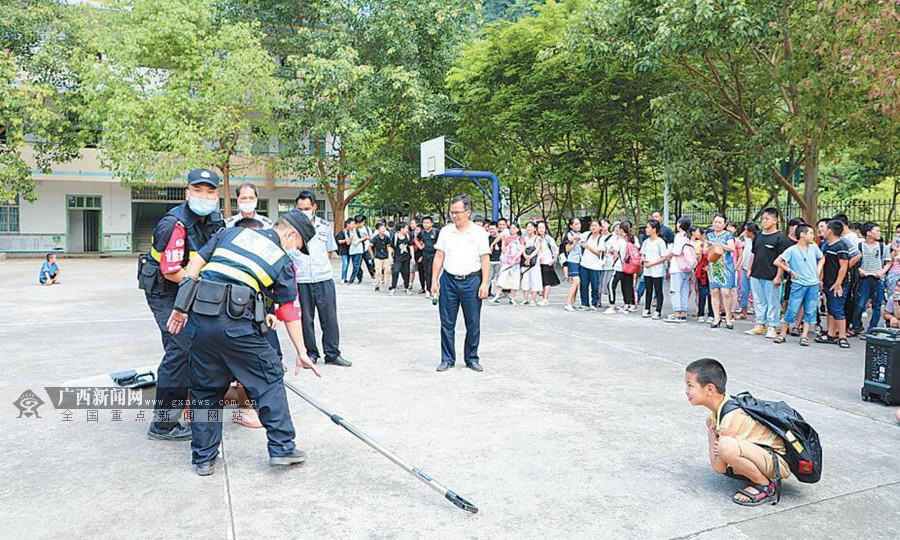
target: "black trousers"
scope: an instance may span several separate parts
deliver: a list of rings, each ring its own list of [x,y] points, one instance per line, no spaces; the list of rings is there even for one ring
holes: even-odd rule
[[[416,264],[419,280],[420,288],[426,291],[424,270],[425,266],[423,260],[424,262],[424,257],[419,257],[419,258]]]
[[[156,401],[153,420],[160,429],[167,430],[173,428],[178,422],[184,407],[184,402],[188,397],[190,382],[189,359],[189,341],[184,332],[174,335],[168,332],[167,321],[174,307],[175,297],[146,295],[146,300],[160,331],[164,353],[157,372]]]
[[[408,289],[410,286],[410,260],[408,259],[402,261],[396,260],[394,261],[391,269],[392,273],[392,280],[390,289],[396,289],[398,281],[398,276],[402,274],[403,284],[404,282],[404,288]]]
[[[305,347],[308,355],[317,358],[321,356],[317,347],[315,331],[315,315],[318,310],[325,359],[330,360],[340,356],[339,343],[339,328],[336,309],[336,295],[333,279],[314,283],[298,283],[298,290],[301,307],[301,320]]]
[[[625,273],[621,271],[616,271],[615,279],[621,284],[621,289],[623,297],[623,301],[625,305],[635,305],[634,275]]]
[[[371,278],[374,279],[375,275],[375,266],[373,256],[371,252],[367,250],[365,250],[362,255],[363,260]],[[361,273],[359,277],[360,283],[362,279]]]
[[[651,277],[645,276],[644,280],[646,292],[645,293],[645,310],[650,311],[651,309],[653,296],[655,295],[657,302],[657,313],[661,314],[663,305],[663,284],[664,278],[660,277]]]
[[[426,291],[430,292],[432,287],[433,282],[432,267],[434,259],[434,254],[430,254],[424,253],[422,260],[422,264],[424,268],[423,277],[424,283],[423,287],[424,287]]]

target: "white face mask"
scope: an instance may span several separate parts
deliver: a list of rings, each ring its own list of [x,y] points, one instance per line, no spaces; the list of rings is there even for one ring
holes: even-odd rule
[[[238,207],[241,213],[248,214],[254,214],[257,207],[257,201],[251,201],[249,202],[239,202]]]
[[[313,219],[315,214],[314,214],[313,210],[302,210],[301,212],[304,214],[311,220]]]

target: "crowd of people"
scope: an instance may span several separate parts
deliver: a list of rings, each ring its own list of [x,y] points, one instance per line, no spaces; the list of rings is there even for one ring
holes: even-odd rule
[[[696,322],[733,331],[736,320],[755,318],[756,324],[744,333],[765,337],[781,344],[795,336],[802,347],[814,342],[850,348],[850,337],[865,338],[864,318],[870,331],[880,324],[900,329],[900,312],[896,311],[897,285],[900,280],[900,225],[892,241],[884,242],[880,225],[873,222],[851,223],[843,213],[808,225],[802,218],[789,218],[785,231],[778,229],[781,217],[777,208],[766,208],[757,222],[736,224],[717,214],[709,227],[696,226],[688,216],[677,219],[674,231],[664,224],[660,211],[639,227],[627,221],[569,219],[568,229],[557,242],[545,221],[528,221],[524,225],[502,218],[493,223],[475,215],[473,221],[488,233],[490,246],[490,303],[548,307],[551,288],[566,285],[565,311],[601,312],[608,315],[641,312],[642,317],[672,323]],[[385,286],[392,296],[401,285],[405,294],[413,294],[418,273],[418,293],[430,296],[432,267],[439,230],[431,216],[405,223],[379,222],[370,230],[363,215],[347,221],[336,239],[342,260],[341,280],[346,284],[361,283],[365,267],[378,290]],[[663,317],[667,296],[672,312]]]

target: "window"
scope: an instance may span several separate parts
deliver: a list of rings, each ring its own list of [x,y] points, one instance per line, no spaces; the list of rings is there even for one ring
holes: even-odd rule
[[[96,209],[98,210],[102,208],[101,203],[101,197],[92,195],[67,195],[67,209]]]
[[[19,233],[19,210],[18,201],[14,200],[4,204],[0,204],[0,233]]]

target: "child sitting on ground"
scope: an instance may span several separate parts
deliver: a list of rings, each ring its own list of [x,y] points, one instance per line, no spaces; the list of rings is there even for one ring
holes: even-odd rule
[[[57,263],[57,259],[55,253],[48,253],[46,256],[39,273],[39,281],[41,285],[49,286],[59,283],[60,271]]]
[[[748,480],[750,485],[736,492],[732,498],[734,503],[745,506],[756,506],[777,501],[776,469],[781,480],[790,476],[790,469],[783,457],[785,450],[783,440],[765,426],[752,418],[738,407],[724,414],[726,402],[731,399],[725,394],[727,377],[724,367],[715,359],[703,358],[688,364],[685,374],[686,394],[691,405],[707,407],[712,412],[706,421],[708,436],[710,464],[716,473]],[[777,468],[774,459],[778,460]]]

